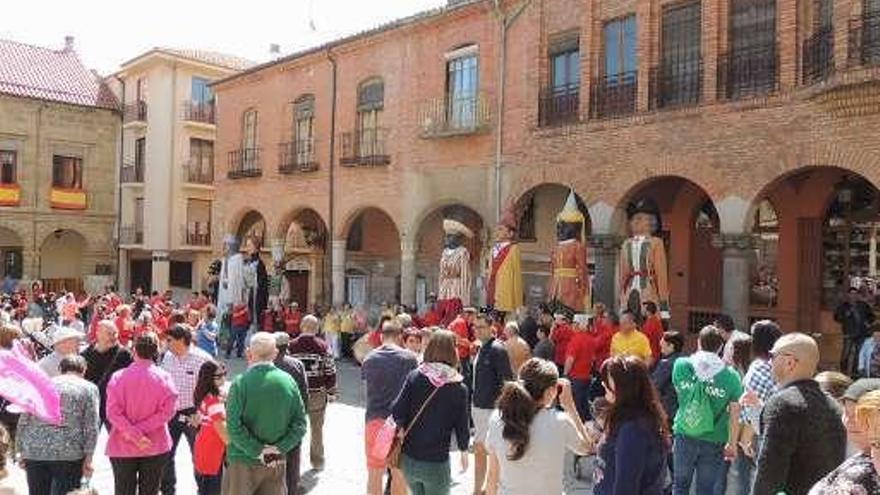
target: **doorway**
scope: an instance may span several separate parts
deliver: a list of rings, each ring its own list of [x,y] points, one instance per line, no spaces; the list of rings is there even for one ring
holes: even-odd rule
[[[141,286],[144,294],[150,294],[152,290],[151,288],[152,272],[152,260],[148,259],[136,259],[130,261],[130,289],[132,292]]]
[[[308,270],[289,270],[284,273],[287,278],[290,289],[291,302],[296,302],[303,311],[307,308],[309,292],[309,276],[310,274]]]

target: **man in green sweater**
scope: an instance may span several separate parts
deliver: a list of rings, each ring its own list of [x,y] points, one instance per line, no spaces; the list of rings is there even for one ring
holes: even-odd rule
[[[228,466],[224,473],[222,491],[223,495],[274,495],[286,492],[286,477],[285,454],[299,444],[306,431],[306,415],[302,399],[294,381],[288,374],[274,366],[273,361],[277,353],[276,340],[272,334],[260,331],[252,337],[247,353],[250,365],[248,370],[236,378],[231,385],[227,401],[227,425],[229,440],[227,451]]]

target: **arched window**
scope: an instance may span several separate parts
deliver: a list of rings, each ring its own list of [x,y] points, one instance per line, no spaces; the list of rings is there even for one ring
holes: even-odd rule
[[[380,79],[371,79],[361,84],[358,91],[357,126],[357,159],[369,160],[385,155],[383,130],[381,125],[384,106],[384,82]]]
[[[293,104],[293,116],[294,140],[296,163],[299,166],[305,166],[315,162],[314,149],[314,126],[315,100],[313,95],[303,95],[296,99]]]
[[[243,115],[242,121],[241,168],[245,170],[257,169],[257,141],[258,119],[258,113],[256,109],[247,109]]]

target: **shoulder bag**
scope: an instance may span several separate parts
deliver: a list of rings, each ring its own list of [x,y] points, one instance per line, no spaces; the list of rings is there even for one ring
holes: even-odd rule
[[[406,437],[418,420],[422,413],[441,387],[436,387],[421,406],[407,428],[401,433],[395,436],[386,459],[387,466],[392,468],[399,469],[402,447]]]

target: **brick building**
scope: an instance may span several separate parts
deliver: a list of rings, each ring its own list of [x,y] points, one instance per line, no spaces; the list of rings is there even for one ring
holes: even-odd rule
[[[215,233],[260,234],[285,264],[299,302],[419,302],[434,288],[442,234],[440,223],[444,207],[465,210],[477,235],[470,245],[475,273],[485,273],[492,226],[503,206],[514,205],[520,217],[527,300],[542,300],[555,233],[554,219],[570,187],[577,193],[587,217],[595,300],[616,303],[618,246],[627,233],[626,208],[646,196],[660,205],[659,232],[668,245],[673,327],[694,330],[722,310],[731,313],[742,326],[754,318],[774,317],[786,328],[821,333],[826,360],[832,360],[842,339],[830,315],[846,284],[872,286],[877,270],[878,185],[880,181],[880,4],[869,0],[576,1],[572,0],[478,1],[460,2],[264,64],[218,82],[217,155],[224,158],[216,185]]]
[[[113,245],[116,204],[116,168],[120,120],[115,97],[98,76],[83,65],[74,51],[72,38],[68,37],[63,49],[56,50],[0,39],[0,257],[0,277],[9,276],[27,281],[41,279],[47,290],[81,290],[98,291],[113,281],[114,263]]]

